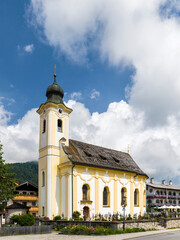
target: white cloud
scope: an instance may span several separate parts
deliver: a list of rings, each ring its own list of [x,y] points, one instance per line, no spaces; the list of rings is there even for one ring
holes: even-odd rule
[[[36,109],[32,109],[26,113],[24,117],[21,119],[19,119],[17,124],[8,124],[11,119],[12,113],[9,112],[5,110],[3,105],[0,105],[0,138],[1,142],[3,145],[4,159],[8,162],[23,162],[35,160],[38,160],[38,156],[39,122],[39,118],[37,112],[36,114]]]
[[[91,99],[95,99],[100,96],[100,92],[95,89],[93,89],[90,96]]]
[[[130,153],[139,166],[149,175],[161,179],[167,176],[171,178],[180,177],[180,121],[180,111],[177,116],[172,116],[168,118],[168,123],[163,126],[147,128],[145,122],[144,113],[136,109],[123,101],[110,103],[107,110],[108,111],[102,113],[94,112],[91,114],[89,110],[83,104],[70,99],[66,105],[74,110],[73,111],[70,116],[70,138],[99,145],[118,150],[127,152],[128,144],[130,145]],[[19,119],[17,124],[9,124],[12,114],[4,109],[3,105],[0,105],[0,138],[3,145],[4,159],[8,162],[24,162],[38,159],[39,125],[39,117],[35,109],[29,110],[22,119]]]
[[[173,116],[168,118],[168,123],[163,126],[148,128],[146,127],[144,113],[132,107],[124,101],[111,103],[106,112],[101,113],[95,112],[91,114],[87,108],[81,103],[70,101],[66,104],[73,109],[70,118],[70,132],[71,138],[99,145],[118,150],[127,152],[128,144],[130,145],[130,153],[134,159],[138,164],[146,173],[159,179],[165,178],[167,175],[171,178],[179,177],[180,173],[180,160],[179,162],[180,154],[180,111],[177,117]]]
[[[32,54],[31,53],[33,52],[34,48],[34,44],[31,44],[24,46],[24,48],[23,48],[25,52]]]
[[[96,50],[103,61],[108,60],[110,65],[118,66],[122,66],[132,65],[136,70],[132,79],[133,85],[129,92],[129,100],[130,104],[145,112],[146,120],[148,124],[152,125],[165,124],[169,115],[174,114],[180,109],[180,70],[179,66],[180,52],[179,44],[180,40],[180,24],[178,12],[179,8],[178,1],[173,1],[169,5],[169,1],[161,0],[152,0],[148,1],[140,0],[129,1],[125,0],[68,0],[54,0],[50,1],[46,0],[31,0],[31,10],[33,17],[34,26],[39,27],[50,45],[58,49],[71,59],[79,62],[86,59],[89,51]]]
[[[17,49],[19,54],[21,55],[28,54],[32,54],[32,53],[34,50],[34,44],[30,44],[23,46],[17,45]],[[12,84],[10,85],[14,87]]]
[[[74,92],[70,94],[70,98],[74,100],[78,100],[82,99],[82,93],[80,92]]]

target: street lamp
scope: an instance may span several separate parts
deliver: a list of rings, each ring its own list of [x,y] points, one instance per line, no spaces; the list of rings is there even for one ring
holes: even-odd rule
[[[126,196],[123,196],[122,201],[123,210],[124,214],[123,227],[123,231],[125,231],[125,208],[127,204],[126,203]]]

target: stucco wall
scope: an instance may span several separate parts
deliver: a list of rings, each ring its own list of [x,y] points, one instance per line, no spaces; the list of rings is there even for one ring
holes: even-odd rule
[[[78,210],[83,217],[83,208],[88,205],[90,212],[90,218],[94,218],[95,214],[112,215],[117,213],[123,215],[123,208],[121,204],[122,199],[121,198],[121,189],[126,187],[127,193],[127,204],[126,208],[125,213],[128,217],[129,214],[134,215],[140,215],[144,214],[145,210],[145,203],[143,199],[143,193],[145,190],[145,179],[141,176],[134,178],[132,173],[126,173],[114,171],[103,169],[79,166],[75,166],[73,175],[74,177],[73,181],[77,181],[76,188],[73,188],[73,194],[74,192],[73,201],[77,199],[77,203],[73,205],[78,207],[76,208],[74,207],[73,211]],[[84,184],[88,184],[90,188],[90,202],[82,202],[82,188]],[[108,187],[110,191],[110,204],[107,206],[103,206],[103,193],[104,187]],[[139,194],[139,202],[138,206],[134,206],[134,190],[138,188]],[[96,187],[96,181],[99,182]]]
[[[25,209],[8,209],[7,211],[6,209],[5,222],[7,225],[10,221],[10,218],[14,215],[20,215],[27,214],[28,211]]]

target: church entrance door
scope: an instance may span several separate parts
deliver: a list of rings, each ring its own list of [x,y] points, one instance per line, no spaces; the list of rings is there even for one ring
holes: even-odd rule
[[[84,220],[89,220],[89,207],[85,206],[83,209],[83,212]]]

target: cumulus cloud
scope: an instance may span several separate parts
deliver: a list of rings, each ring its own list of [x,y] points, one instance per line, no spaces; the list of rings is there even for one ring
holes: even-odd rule
[[[34,49],[34,45],[33,44],[29,44],[29,45],[24,46],[24,51],[31,54],[32,53]]]
[[[32,54],[32,53],[34,50],[34,44],[28,44],[30,45],[26,45],[22,47],[23,46],[17,45],[17,49],[19,53],[20,54],[24,55],[25,53],[28,54]]]
[[[90,96],[91,99],[95,99],[100,96],[100,92],[95,89],[93,89]]]
[[[179,5],[178,1],[156,0],[152,0],[145,3],[144,0],[135,0],[132,2],[125,0],[97,0],[68,0],[54,0],[50,1],[46,0],[31,0],[31,10],[34,25],[41,30],[50,45],[63,52],[66,56],[74,61],[87,58],[89,51],[96,50],[103,61],[108,60],[110,65],[119,66],[127,66],[132,65],[136,70],[132,78],[132,88],[129,89],[129,103],[135,107],[145,112],[146,122],[150,125],[157,125],[166,124],[169,115],[174,114],[180,109],[180,70],[179,66],[180,50],[179,46],[180,38],[180,24],[178,12],[179,12]]]
[[[161,179],[167,176],[172,178],[180,175],[180,160],[179,162],[180,154],[180,112],[178,113],[178,117],[169,117],[166,125],[153,128],[147,128],[146,125],[144,112],[138,110],[123,101],[111,103],[106,112],[101,113],[95,112],[91,114],[84,104],[70,100],[67,104],[73,111],[70,117],[70,132],[71,138],[99,145],[118,150],[127,152],[128,144],[130,147],[130,153],[134,159],[145,172],[151,176]]]
[[[100,113],[96,112],[90,113],[89,109],[85,107],[83,103],[78,102],[74,100],[70,100],[64,104],[73,109],[73,111],[70,116],[70,138],[122,151],[127,152],[128,144],[130,147],[130,153],[139,166],[150,176],[161,179],[168,175],[171,178],[180,177],[180,121],[180,112],[175,116],[169,117],[166,125],[159,126],[155,128],[147,128],[145,122],[145,116],[143,112],[133,107],[124,101],[110,103],[106,112]],[[2,104],[0,106],[0,138],[3,145],[4,159],[8,162],[24,162],[38,159],[39,124],[39,117],[35,109],[31,109],[25,114],[23,118],[18,120],[17,124],[9,124],[12,114],[11,112],[6,111]]]
[[[39,122],[39,118],[37,112],[36,114],[36,109],[32,109],[26,113],[24,117],[21,119],[19,119],[17,124],[8,124],[11,119],[12,113],[5,110],[4,106],[0,104],[0,138],[1,142],[3,145],[4,159],[8,162],[23,162],[35,160],[38,160],[38,156]]]
[[[74,100],[78,100],[82,99],[82,93],[80,92],[74,92],[70,94],[70,98]]]

